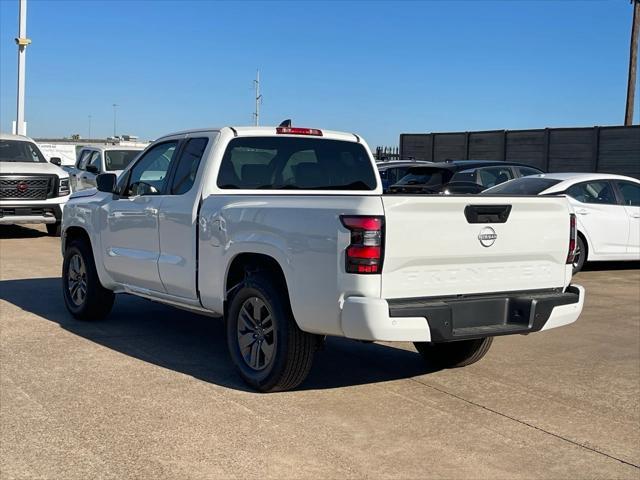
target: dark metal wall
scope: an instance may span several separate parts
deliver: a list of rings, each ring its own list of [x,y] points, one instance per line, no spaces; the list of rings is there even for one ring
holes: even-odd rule
[[[400,134],[400,158],[405,159],[409,158],[434,161],[469,159],[506,160],[529,164],[550,172],[598,172],[619,174],[640,178],[640,126],[614,126],[610,127],[566,128],[554,128],[530,130],[506,130],[446,133]]]

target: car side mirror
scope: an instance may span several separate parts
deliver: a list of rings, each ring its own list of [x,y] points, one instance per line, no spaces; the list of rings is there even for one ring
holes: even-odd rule
[[[101,192],[114,193],[115,189],[116,189],[117,177],[114,173],[104,173],[97,175],[96,180],[97,190]]]
[[[87,165],[85,168],[87,172],[89,172],[97,175],[98,174],[100,173],[98,167],[97,167],[94,165]]]
[[[60,166],[62,165],[61,158],[57,157],[51,157],[50,159],[50,163],[56,165],[56,166]]]

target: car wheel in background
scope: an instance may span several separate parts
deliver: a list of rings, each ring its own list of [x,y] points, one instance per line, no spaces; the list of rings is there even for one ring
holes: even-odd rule
[[[98,277],[91,248],[85,241],[75,240],[65,250],[62,273],[62,286],[65,305],[69,312],[76,318],[82,320],[96,320],[104,318],[111,310],[114,300],[114,293],[102,286]]]
[[[318,345],[317,336],[300,330],[293,317],[286,292],[278,286],[278,282],[266,273],[259,272],[248,276],[240,286],[231,301],[226,321],[227,342],[231,358],[244,381],[257,390],[264,392],[284,391],[295,388],[305,380],[311,368],[314,355]]]
[[[586,248],[581,236],[578,235],[576,244],[576,248],[574,256],[573,267],[573,275],[581,271],[586,261],[587,253]]]
[[[61,234],[61,225],[60,221],[52,224],[46,224],[46,227],[48,235],[51,236],[59,237]]]

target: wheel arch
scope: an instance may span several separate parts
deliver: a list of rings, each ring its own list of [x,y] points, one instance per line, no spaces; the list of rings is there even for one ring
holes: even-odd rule
[[[260,271],[266,271],[275,276],[274,277],[285,290],[288,296],[288,288],[286,278],[284,271],[277,260],[271,256],[266,254],[245,252],[235,255],[230,263],[225,276],[224,293],[226,299],[231,291],[240,283],[247,274]]]
[[[279,262],[273,257],[269,255],[261,253],[242,252],[234,256],[230,263],[225,276],[224,291],[224,308],[226,316],[230,298],[236,288],[248,274],[260,272],[268,272],[282,289],[290,306],[289,290],[285,274]]]
[[[62,242],[62,253],[64,253],[71,242],[75,240],[83,240],[87,242],[89,246],[93,249],[91,240],[90,236],[87,231],[83,227],[75,226],[69,226],[64,232]],[[94,260],[95,258],[95,252],[94,254]]]

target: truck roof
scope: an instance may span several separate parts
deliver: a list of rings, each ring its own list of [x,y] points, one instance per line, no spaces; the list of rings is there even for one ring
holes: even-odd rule
[[[1,133],[0,131],[0,140],[10,140],[27,141],[35,143],[34,140],[29,137],[21,135],[18,135],[6,133]]]
[[[276,130],[279,127],[273,126],[229,126],[218,128],[207,128],[193,129],[176,132],[159,137],[158,140],[164,138],[171,137],[177,135],[183,135],[199,133],[210,133],[219,132],[226,129],[232,132],[234,136],[240,137],[255,136],[283,136],[300,137],[300,135],[294,134],[278,134]],[[353,133],[341,132],[322,129],[318,129],[323,133],[321,138],[354,142],[361,142],[361,138],[357,135]],[[293,128],[308,128],[294,126]],[[311,129],[316,127],[307,127]]]

